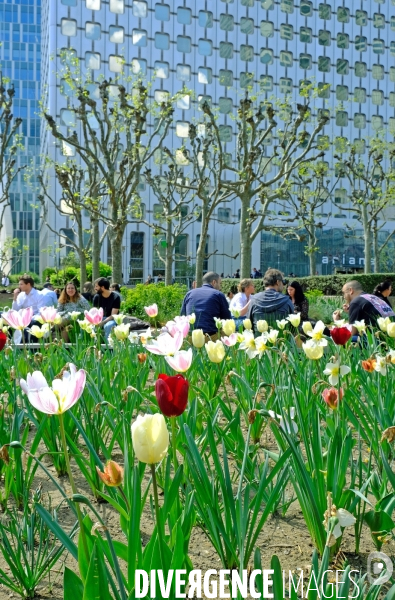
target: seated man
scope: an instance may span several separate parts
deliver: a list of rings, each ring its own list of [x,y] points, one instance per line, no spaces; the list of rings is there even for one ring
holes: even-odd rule
[[[40,293],[41,293],[41,303],[40,308],[46,306],[54,306],[56,307],[58,303],[58,298],[51,283],[44,283],[43,288]]]
[[[225,295],[220,291],[221,283],[221,276],[213,272],[208,272],[203,277],[203,283],[202,287],[188,291],[184,299],[181,310],[181,315],[189,315],[195,312],[196,318],[194,329],[201,329],[211,337],[217,333],[217,328],[213,317],[224,319],[230,319],[232,318]]]
[[[12,305],[12,309],[17,310],[32,307],[33,309],[33,318],[29,326],[36,325],[40,326],[41,324],[36,319],[39,315],[39,309],[43,306],[42,302],[43,298],[41,294],[34,286],[34,281],[32,277],[25,275],[19,281],[19,287],[14,290],[14,293]],[[23,334],[25,341],[37,342],[38,341],[36,337],[29,334],[26,328],[23,332]]]
[[[393,317],[395,314],[390,306],[382,299],[371,294],[365,294],[359,281],[350,281],[343,286],[342,291],[345,301],[343,305],[343,310],[349,314],[349,323],[352,324],[357,321],[364,320],[366,325],[371,325],[376,326],[378,317]],[[341,310],[338,310],[333,313],[333,320],[337,321],[341,319]],[[352,329],[353,341],[357,341],[358,331],[354,326]]]
[[[107,278],[101,277],[95,281],[94,288],[96,293],[93,299],[93,306],[97,308],[103,308],[103,316],[104,318],[100,325],[103,327],[106,340],[108,339],[111,331],[116,325],[113,315],[119,314],[119,312],[121,301],[120,295],[110,291],[110,282]]]
[[[263,280],[265,286],[265,290],[252,296],[250,302],[247,316],[251,321],[254,330],[256,330],[256,323],[260,320],[265,320],[272,326],[276,327],[276,320],[280,320],[295,312],[293,304],[289,296],[282,293],[285,283],[282,272],[275,269],[268,269],[264,275]]]

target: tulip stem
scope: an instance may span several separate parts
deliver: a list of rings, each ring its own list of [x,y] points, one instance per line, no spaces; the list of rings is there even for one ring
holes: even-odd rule
[[[176,417],[171,417],[170,420],[171,424],[172,438],[172,446],[173,458],[174,472],[176,472],[178,465],[177,456],[177,452],[176,447],[177,449],[176,440],[177,433],[176,428]]]
[[[155,505],[155,509],[157,528],[158,540],[159,550],[162,566],[163,572],[166,572],[165,555],[163,545],[163,538],[162,534],[164,534],[162,528],[161,517],[159,507],[159,501],[156,474],[155,464],[150,464],[151,470],[153,486]]]
[[[65,456],[66,467],[73,495],[75,495],[78,493],[72,473],[71,468],[68,452],[65,431],[64,424],[64,420],[63,413],[58,415],[59,419],[61,438],[62,443]],[[83,519],[81,510],[77,501],[76,506],[77,515],[79,523],[83,546],[86,559],[89,565],[90,558],[88,550],[87,542],[85,534],[85,530],[83,524]]]

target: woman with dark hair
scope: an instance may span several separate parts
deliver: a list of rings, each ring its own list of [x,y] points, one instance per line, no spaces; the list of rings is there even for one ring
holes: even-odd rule
[[[304,294],[303,290],[299,282],[293,281],[287,286],[287,293],[295,307],[295,314],[300,312],[301,318],[301,322],[309,320],[308,314],[309,308],[309,304],[308,300]]]
[[[93,300],[94,293],[93,292],[93,284],[90,282],[86,282],[83,286],[83,293],[81,294],[87,301],[91,303]]]
[[[379,284],[375,287],[372,294],[384,300],[392,309],[392,306],[389,300],[389,296],[391,295],[392,289],[392,284],[390,281],[386,280],[385,281]]]

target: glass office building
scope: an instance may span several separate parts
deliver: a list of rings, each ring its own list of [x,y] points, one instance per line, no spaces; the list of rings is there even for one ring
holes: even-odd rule
[[[122,67],[153,82],[149,92],[156,101],[188,87],[195,95],[179,97],[174,115],[174,124],[165,145],[174,149],[187,142],[189,124],[200,117],[199,104],[205,98],[217,112],[222,140],[226,151],[235,156],[236,127],[231,115],[248,86],[252,86],[262,99],[270,101],[287,95],[290,107],[276,117],[281,128],[281,119],[288,119],[293,103],[301,101],[300,88],[307,81],[318,89],[318,97],[311,101],[313,118],[327,110],[330,118],[322,134],[332,141],[340,154],[345,140],[354,142],[361,159],[368,154],[370,137],[379,134],[393,139],[395,126],[395,0],[356,0],[352,5],[344,0],[317,1],[301,0],[168,0],[159,1],[130,0],[43,0],[43,81],[47,86],[49,112],[58,119],[64,131],[72,131],[67,121],[71,101],[55,72],[61,69],[62,49],[73,49],[84,68],[95,76],[118,77]],[[234,201],[219,208],[209,232],[208,254],[218,251],[208,259],[208,267],[226,275],[234,272],[239,265],[238,259],[229,258],[239,251],[238,225],[239,205]],[[124,272],[144,277],[162,269],[158,258],[158,241],[146,225],[139,223],[128,226],[124,241]],[[346,209],[349,204],[349,186],[341,179],[328,205],[322,208],[325,230],[341,230],[347,222],[355,231],[356,223]],[[184,260],[193,259],[199,234],[199,223],[192,223],[179,242]],[[266,256],[267,234],[263,234],[254,241],[252,264],[264,270],[273,259]],[[142,180],[141,190],[146,218],[153,223],[160,212],[155,198]],[[46,132],[41,147],[54,158],[62,161],[62,154]],[[67,218],[52,214],[56,230],[67,226]],[[267,139],[266,153],[269,157],[277,141],[274,137]],[[332,170],[332,156],[329,151],[324,159]],[[48,233],[42,236],[42,245],[52,242]],[[283,207],[272,205],[272,216]],[[287,271],[293,269],[284,264],[279,265]],[[105,245],[102,258],[107,259]]]
[[[22,141],[24,148],[18,155],[18,165],[30,165],[34,171],[40,165],[40,120],[38,112],[41,84],[41,0],[0,0],[0,61],[3,77],[8,79],[15,89],[13,108],[13,116],[22,118],[23,122],[19,131],[24,136]],[[25,247],[21,261],[14,265],[14,272],[29,271],[39,273],[39,210],[37,206],[37,184],[33,173],[31,185],[25,183],[23,170],[13,182],[10,195],[10,205],[12,216],[12,231],[7,231],[7,236],[17,238],[21,249]]]

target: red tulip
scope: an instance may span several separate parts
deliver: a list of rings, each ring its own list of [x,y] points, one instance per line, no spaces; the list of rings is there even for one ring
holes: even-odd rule
[[[7,335],[0,331],[0,351],[3,350],[4,347],[7,341]]]
[[[159,407],[163,414],[168,417],[173,417],[181,415],[186,408],[188,399],[189,383],[182,375],[168,376],[164,374],[160,374],[155,386],[155,392]]]
[[[352,334],[351,330],[347,327],[332,327],[330,331],[331,336],[334,342],[338,345],[345,345],[347,341],[351,338]]]
[[[323,399],[330,409],[335,410],[338,408],[339,397],[339,394],[337,389],[332,387],[333,388],[327,388],[323,390],[322,395]],[[342,388],[340,388],[340,400],[344,397],[344,392]]]

